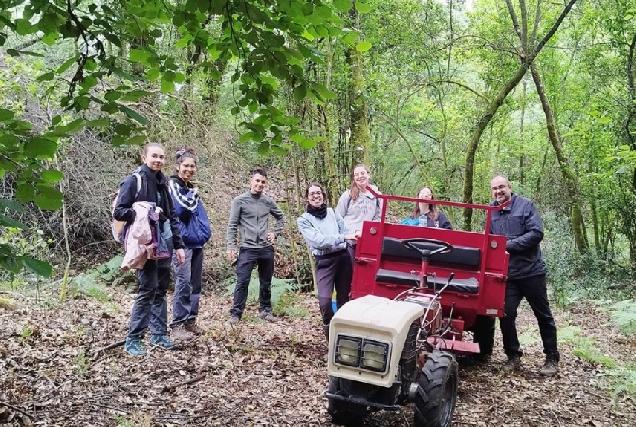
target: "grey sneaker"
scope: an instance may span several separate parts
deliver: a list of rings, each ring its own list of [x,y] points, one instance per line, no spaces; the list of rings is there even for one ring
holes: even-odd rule
[[[557,373],[558,369],[558,361],[554,359],[550,358],[547,358],[543,366],[539,371],[540,375],[545,376],[549,376],[547,377],[553,376]]]
[[[266,312],[264,311],[259,313],[259,318],[265,321],[275,323],[273,322],[278,322],[280,319],[272,314],[271,312]]]
[[[240,318],[238,316],[234,316],[234,315],[229,318],[228,323],[231,325],[236,325],[240,322]]]
[[[124,347],[124,351],[130,355],[139,357],[146,355],[146,350],[144,349],[140,339],[133,339],[127,338]]]
[[[173,340],[178,341],[189,341],[193,339],[194,338],[194,334],[190,332],[186,329],[185,325],[181,324],[180,324],[171,329],[171,336]]]
[[[521,360],[519,356],[515,355],[516,356],[509,357],[507,361],[503,366],[502,369],[505,373],[509,373],[511,372],[520,370],[521,366]]]
[[[150,344],[154,346],[160,347],[164,349],[172,349],[176,348],[176,344],[165,334],[161,335],[152,335],[150,339]]]

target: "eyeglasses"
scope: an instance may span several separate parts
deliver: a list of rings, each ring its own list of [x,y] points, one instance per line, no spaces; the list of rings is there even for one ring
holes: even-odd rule
[[[314,192],[309,192],[308,195],[310,197],[322,196],[322,192],[320,191],[316,191]]]

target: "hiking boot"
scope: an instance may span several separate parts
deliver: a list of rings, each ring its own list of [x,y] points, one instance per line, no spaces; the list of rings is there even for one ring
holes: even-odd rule
[[[271,312],[260,312],[259,317],[261,319],[265,321],[275,323],[273,322],[278,322],[280,319],[272,314]]]
[[[174,349],[177,345],[169,338],[167,334],[163,334],[161,335],[151,335],[150,342],[151,345],[163,348],[164,349]]]
[[[140,339],[135,339],[127,338],[124,347],[124,351],[130,355],[138,357],[145,356],[147,353],[142,344]]]
[[[553,376],[557,373],[558,369],[558,361],[555,359],[551,358],[547,358],[543,366],[539,371],[540,375],[545,376],[549,376],[547,377]]]
[[[229,319],[228,322],[230,325],[236,325],[240,322],[240,318],[237,316],[232,315]]]
[[[515,355],[508,358],[507,362],[503,365],[502,369],[505,373],[509,373],[515,371],[520,370],[521,366],[521,360],[519,356]]]
[[[194,338],[194,334],[188,331],[185,325],[181,324],[180,324],[171,329],[171,336],[173,340],[178,341],[189,341],[193,339]]]
[[[201,335],[205,333],[205,330],[198,326],[195,321],[190,321],[192,322],[187,322],[184,324],[185,330],[192,333],[195,335]]]

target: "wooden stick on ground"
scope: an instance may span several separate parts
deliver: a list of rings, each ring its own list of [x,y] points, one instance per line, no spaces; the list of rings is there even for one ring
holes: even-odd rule
[[[104,347],[93,350],[89,353],[92,355],[92,359],[93,361],[97,359],[102,352],[121,346],[125,345],[125,340],[121,340],[110,344]]]
[[[9,403],[2,400],[0,400],[0,406],[4,406],[21,414],[29,418],[30,421],[34,421],[35,417],[24,410],[20,408],[10,404]]]
[[[203,380],[205,378],[205,374],[203,374],[196,377],[183,382],[171,385],[166,385],[162,390],[162,392],[166,392],[173,391],[178,387],[195,383],[196,382]]]

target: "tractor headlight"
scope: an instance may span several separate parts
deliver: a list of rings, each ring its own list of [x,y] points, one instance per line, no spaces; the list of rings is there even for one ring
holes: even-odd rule
[[[335,352],[335,363],[337,363],[348,366],[359,366],[360,360],[360,351],[362,340],[361,338],[338,335]]]
[[[387,343],[369,340],[365,340],[362,347],[362,356],[361,367],[378,372],[384,372],[386,369],[388,361],[389,348],[389,344]]]

